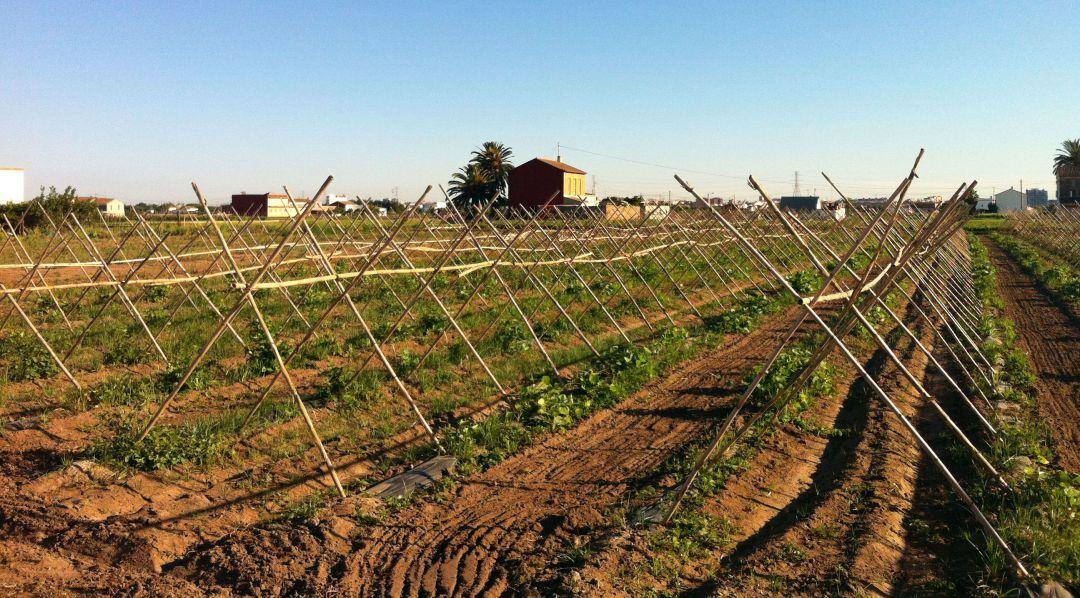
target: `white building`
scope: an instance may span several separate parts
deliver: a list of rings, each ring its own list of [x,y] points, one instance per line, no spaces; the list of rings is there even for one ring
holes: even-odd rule
[[[123,218],[125,214],[125,206],[122,201],[114,198],[102,197],[77,197],[78,200],[93,202],[97,208],[105,216],[113,218]]]
[[[24,191],[24,170],[21,168],[6,168],[0,167],[0,204],[15,203],[19,203],[23,202],[25,198]]]
[[[996,194],[992,198],[1000,213],[1022,211],[1025,206],[1023,194],[1013,188],[1007,190]]]

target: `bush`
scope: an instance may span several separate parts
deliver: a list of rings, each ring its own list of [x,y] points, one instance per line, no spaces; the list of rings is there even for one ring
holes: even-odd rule
[[[796,292],[802,295],[807,295],[813,293],[819,288],[823,281],[817,273],[809,270],[803,270],[787,277],[788,282],[792,285]]]
[[[0,205],[0,214],[7,215],[19,234],[41,227],[48,226],[50,217],[54,224],[59,225],[64,216],[70,212],[84,224],[98,218],[96,205],[90,202],[78,200],[75,188],[70,186],[66,187],[63,192],[58,192],[55,187],[50,186],[48,192],[42,186],[38,196],[30,203]],[[28,205],[32,205],[27,212]],[[49,214],[47,219],[45,213]]]
[[[129,342],[127,338],[122,338],[115,341],[102,355],[102,363],[106,365],[133,365],[144,362],[147,358],[151,357],[146,350],[140,348]]]
[[[381,373],[373,370],[366,370],[355,376],[349,371],[340,367],[331,367],[326,374],[326,382],[319,389],[316,396],[343,413],[350,414],[358,411],[363,407],[369,405],[375,400],[382,395],[382,389],[383,377]]]

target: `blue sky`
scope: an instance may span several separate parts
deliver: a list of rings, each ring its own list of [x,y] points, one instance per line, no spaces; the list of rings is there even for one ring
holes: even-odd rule
[[[935,3],[765,3],[447,2],[363,3],[29,2],[0,0],[0,166],[26,167],[28,195],[40,185],[75,185],[81,192],[112,195],[130,201],[192,200],[189,182],[195,179],[214,202],[234,192],[289,188],[312,193],[327,174],[335,175],[334,193],[414,198],[425,185],[443,183],[477,145],[492,138],[511,145],[518,160],[554,155],[556,142],[565,144],[563,159],[595,175],[599,194],[679,194],[670,175],[681,171],[701,192],[749,198],[745,177],[752,172],[773,194],[789,193],[797,169],[804,190],[824,192],[823,169],[853,196],[884,195],[905,173],[920,146],[928,150],[914,193],[947,193],[965,180],[978,179],[982,195],[1021,183],[1053,189],[1050,159],[1062,139],[1080,137],[1080,75],[1070,37],[1080,30],[1080,2]],[[596,154],[662,165],[642,165]]]

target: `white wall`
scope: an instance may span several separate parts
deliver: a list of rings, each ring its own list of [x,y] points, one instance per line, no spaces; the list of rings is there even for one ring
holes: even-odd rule
[[[0,204],[21,202],[25,200],[24,191],[24,171],[20,169],[10,169],[0,168]]]

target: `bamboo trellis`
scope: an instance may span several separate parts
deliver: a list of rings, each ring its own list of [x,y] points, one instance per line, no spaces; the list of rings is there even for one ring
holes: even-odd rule
[[[803,312],[716,429],[694,467],[667,504],[662,519],[670,520],[701,468],[730,449],[764,417],[776,417],[820,363],[837,351],[863,376],[995,542],[1001,546],[1021,578],[1028,573],[910,419],[852,353],[843,340],[860,326],[992,479],[1007,486],[981,449],[890,347],[867,316],[879,307],[948,383],[968,413],[991,438],[997,433],[988,416],[994,409],[984,389],[994,386],[994,368],[979,346],[979,310],[959,233],[975,183],[963,185],[938,209],[929,213],[910,209],[903,199],[915,177],[921,153],[882,209],[866,210],[852,203],[833,185],[848,208],[847,219],[783,212],[752,176],[749,181],[768,209],[756,211],[710,205],[678,176],[677,180],[699,203],[669,210],[644,205],[637,217],[586,208],[524,212],[494,206],[494,198],[481,206],[433,212],[422,208],[430,187],[416,200],[385,219],[365,205],[351,214],[327,214],[316,207],[333,180],[329,177],[293,218],[272,221],[213,211],[196,185],[192,188],[203,209],[202,220],[180,223],[128,218],[86,223],[70,212],[48,220],[45,231],[23,230],[32,202],[16,223],[4,217],[0,259],[0,300],[8,306],[0,323],[0,338],[23,327],[76,393],[85,394],[103,348],[100,327],[124,326],[132,341],[153,350],[140,356],[147,363],[178,374],[167,394],[147,416],[136,439],[141,442],[156,426],[183,419],[192,375],[220,354],[251,360],[260,346],[272,356],[271,373],[251,381],[257,388],[241,428],[249,425],[283,379],[336,492],[344,497],[346,490],[297,375],[297,362],[317,339],[350,339],[351,382],[366,372],[378,372],[437,450],[444,451],[439,425],[433,423],[422,371],[434,358],[456,352],[471,383],[496,398],[515,392],[523,378],[506,374],[506,345],[498,336],[521,331],[520,342],[536,349],[535,372],[563,376],[574,348],[595,356],[612,344],[637,343],[673,325],[698,326],[750,294],[789,294]],[[748,418],[738,419],[749,398],[799,329],[813,325],[827,336],[795,381]],[[1077,220],[1036,213],[1017,217],[1013,227],[1057,249],[1067,248]],[[940,359],[885,301],[892,293],[903,295],[949,357]],[[810,294],[798,293],[787,277],[803,270],[819,274],[823,282]],[[193,323],[207,325],[189,343]],[[826,317],[820,308],[828,302],[838,311]]]

